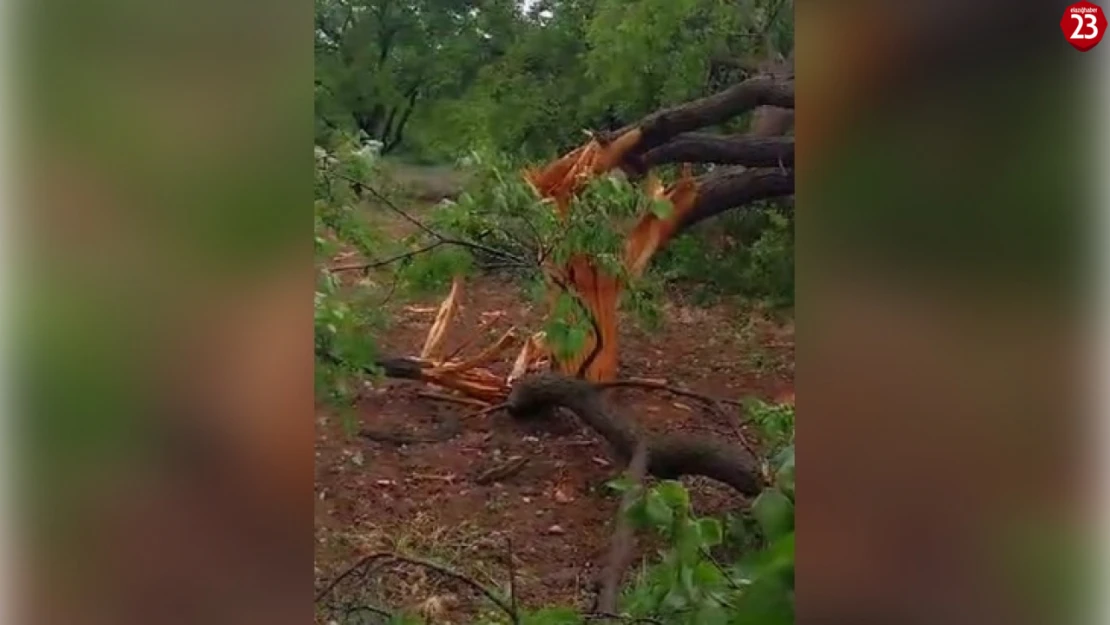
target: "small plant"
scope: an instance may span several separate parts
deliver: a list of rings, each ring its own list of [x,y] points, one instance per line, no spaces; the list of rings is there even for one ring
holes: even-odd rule
[[[744,407],[748,420],[758,428],[764,440],[766,446],[772,454],[777,453],[787,446],[793,444],[795,423],[795,414],[794,407],[788,404],[777,404],[765,402],[756,398],[746,400]]]
[[[738,553],[727,544],[726,524],[715,518],[699,517],[692,512],[688,491],[677,481],[665,481],[643,492],[627,512],[638,527],[651,531],[665,540],[666,547],[660,551],[658,561],[644,567],[623,593],[622,610],[630,617],[656,618],[668,623],[699,625],[703,623],[775,625],[793,623],[794,477],[793,446],[783,450],[773,461],[775,481],[757,497],[747,515],[751,522],[745,536],[755,549],[744,550],[739,558],[720,557]],[[619,479],[612,484],[617,491],[632,487]]]
[[[722,216],[712,227],[682,234],[668,244],[655,261],[660,275],[671,283],[693,285],[693,296],[698,303],[708,303],[722,296],[736,295],[764,303],[772,308],[784,308],[794,305],[794,245],[792,220],[765,204],[760,209]]]

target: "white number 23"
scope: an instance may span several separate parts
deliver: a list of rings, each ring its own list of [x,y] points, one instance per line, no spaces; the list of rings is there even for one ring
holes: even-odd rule
[[[1092,39],[1098,36],[1098,30],[1096,16],[1090,13],[1082,14],[1071,13],[1071,17],[1078,22],[1075,30],[1071,36],[1072,39]],[[1085,25],[1089,28],[1089,34],[1081,33]],[[1086,23],[1084,20],[1086,17]]]

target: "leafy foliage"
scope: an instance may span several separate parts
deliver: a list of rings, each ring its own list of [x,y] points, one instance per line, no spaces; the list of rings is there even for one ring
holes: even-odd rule
[[[373,166],[349,151],[341,151],[331,155],[317,155],[315,170],[315,253],[317,265],[316,288],[314,295],[314,333],[317,356],[315,369],[316,396],[342,408],[351,405],[362,377],[375,372],[376,347],[373,336],[385,323],[379,308],[373,302],[378,290],[371,283],[345,287],[337,274],[328,269],[327,262],[345,245],[369,255],[381,239],[355,211],[356,196],[349,180],[364,180],[372,176]]]
[[[327,146],[334,135],[360,131],[384,144],[385,151],[403,151],[416,160],[451,162],[477,148],[544,160],[582,141],[581,129],[614,129],[659,108],[711,93],[739,77],[734,61],[788,51],[794,46],[790,8],[778,0],[537,0],[522,11],[516,0],[316,0],[315,48],[317,141]]]
[[[620,177],[604,176],[586,185],[565,220],[536,195],[519,173],[529,161],[545,160],[582,142],[582,130],[616,129],[659,108],[717,91],[745,71],[728,61],[762,58],[792,49],[793,26],[785,0],[536,0],[523,7],[515,0],[315,0],[316,142],[328,151],[316,161],[315,229],[317,269],[315,320],[318,397],[347,407],[375,369],[377,338],[386,326],[381,307],[396,293],[430,292],[444,288],[455,274],[478,271],[509,273],[539,296],[546,293],[543,262],[564,263],[576,254],[588,254],[607,271],[626,279],[621,305],[647,324],[659,322],[661,294],[668,285],[693,282],[712,295],[737,294],[789,306],[793,300],[793,222],[766,204],[724,217],[673,240],[644,276],[629,282],[621,262],[625,233],[636,217],[649,211],[664,217],[672,207],[648,200],[636,187]],[[622,591],[621,612],[671,623],[793,623],[793,560],[794,466],[792,409],[753,402],[748,416],[763,429],[775,481],[744,513],[720,519],[697,516],[681,483],[666,481],[640,490],[626,515],[661,544]],[[474,172],[466,192],[419,215],[428,228],[402,238],[382,231],[367,217],[397,196],[379,160],[368,159],[362,147],[368,138],[408,161],[446,163]],[[577,297],[564,293],[554,299],[546,330],[548,345],[565,355],[581,349],[591,325]],[[588,622],[577,609],[551,606],[521,615],[525,624],[552,625]],[[327,268],[340,251],[381,264],[372,270],[344,272]],[[385,197],[359,197],[359,183],[368,183]],[[486,614],[479,623],[506,623],[504,614]],[[726,125],[725,131],[743,131],[746,117]],[[396,616],[394,623],[418,623],[412,617]]]
[[[794,408],[787,404],[771,404],[755,398],[746,401],[744,407],[748,420],[757,426],[764,437],[766,446],[776,452],[793,444],[795,427],[794,418]]]
[[[692,510],[688,493],[679,482],[665,481],[643,492],[627,512],[638,527],[652,531],[664,540],[666,547],[659,552],[659,559],[643,569],[623,593],[622,610],[632,617],[653,617],[668,623],[699,625],[703,623],[775,625],[793,623],[794,513],[795,489],[794,449],[792,443],[779,450],[772,463],[773,483],[756,498],[750,510],[739,518],[723,520],[696,516]],[[612,485],[618,490],[626,490],[630,485],[617,481]],[[791,407],[785,406],[781,410],[793,412]]]
[[[705,301],[721,296],[736,295],[763,302],[774,308],[792,307],[794,300],[794,221],[770,206],[754,205],[746,210],[723,215],[714,222],[682,234],[670,242],[653,261],[658,273],[670,282],[692,286],[696,294]]]

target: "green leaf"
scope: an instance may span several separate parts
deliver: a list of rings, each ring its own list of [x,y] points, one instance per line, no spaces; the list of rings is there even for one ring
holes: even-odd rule
[[[586,343],[587,331],[580,326],[573,326],[568,329],[565,339],[565,349],[569,354],[577,353],[583,349]]]
[[[689,495],[687,490],[679,481],[668,480],[660,483],[654,490],[668,507],[675,511],[680,511],[684,512],[689,510]]]
[[[721,523],[718,519],[712,518],[702,518],[697,520],[697,529],[702,547],[711,547],[719,545],[723,540],[723,528]]]
[[[670,201],[658,198],[652,200],[649,206],[649,209],[653,215],[662,220],[668,219],[673,213],[673,205]]]
[[[698,562],[694,568],[694,577],[695,583],[701,587],[712,589],[726,583],[725,576],[714,563],[705,558]]]
[[[791,531],[794,526],[794,505],[786,495],[776,488],[768,488],[763,491],[752,504],[752,513],[759,524],[765,536],[772,541]]]
[[[695,613],[691,622],[700,625],[728,625],[730,613],[722,606],[715,603],[710,605],[702,605]]]
[[[687,596],[676,587],[671,587],[667,592],[661,603],[665,607],[675,611],[685,610],[689,604]]]
[[[575,610],[565,607],[556,607],[554,608],[546,608],[530,614],[525,615],[522,619],[523,625],[578,625],[583,623],[583,619]]]
[[[695,581],[695,566],[681,566],[679,576],[683,589],[691,603],[696,603],[702,594]]]
[[[609,480],[605,485],[609,488],[618,493],[624,493],[633,488],[637,483],[627,476],[622,476]]]
[[[653,490],[648,492],[644,500],[644,510],[647,520],[654,526],[661,529],[669,528],[673,520],[673,514],[672,510],[658,490]]]
[[[786,495],[792,499],[795,497],[795,457],[794,446],[790,445],[780,454],[778,468],[775,475],[775,483]]]

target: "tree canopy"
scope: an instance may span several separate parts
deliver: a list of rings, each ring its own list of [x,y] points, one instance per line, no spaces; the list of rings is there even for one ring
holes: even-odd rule
[[[424,160],[451,160],[476,149],[513,153],[524,159],[548,158],[581,143],[583,130],[613,130],[663,107],[713,93],[752,72],[763,61],[785,57],[793,47],[793,27],[787,0],[536,0],[316,0],[316,140],[324,144],[336,130],[361,131],[382,143],[384,152],[398,151]]]

